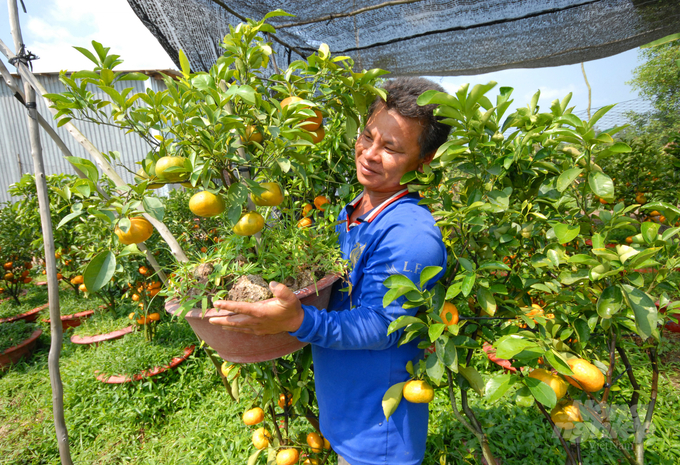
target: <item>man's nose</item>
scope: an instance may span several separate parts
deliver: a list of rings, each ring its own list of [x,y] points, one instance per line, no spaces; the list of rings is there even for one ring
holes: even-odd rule
[[[368,159],[375,162],[380,162],[379,149],[377,142],[374,140],[365,146],[364,151],[364,158]]]

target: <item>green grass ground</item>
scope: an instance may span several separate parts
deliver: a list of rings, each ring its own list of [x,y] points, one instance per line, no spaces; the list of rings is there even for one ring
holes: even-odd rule
[[[212,363],[203,351],[198,351],[176,370],[160,375],[157,379],[118,385],[105,385],[95,379],[94,370],[107,371],[117,363],[119,368],[136,363],[153,363],[156,355],[160,359],[184,345],[191,336],[180,329],[166,331],[171,337],[160,338],[154,349],[135,358],[141,347],[139,337],[129,337],[95,348],[78,347],[68,341],[71,331],[67,332],[61,358],[61,375],[63,380],[65,412],[74,464],[245,464],[254,449],[250,441],[253,428],[243,425],[240,418],[254,396],[252,392],[244,392],[239,403],[233,402],[226,393]],[[59,464],[52,416],[51,393],[47,363],[49,336],[43,335],[37,352],[29,359],[0,374],[0,464]],[[491,405],[471,393],[472,406],[488,434],[492,449],[503,465],[518,464],[562,465],[565,461],[564,453],[536,407],[519,408],[507,396]],[[680,338],[664,339],[660,355],[662,372],[652,435],[647,440],[647,464],[680,464],[680,439],[676,436],[680,428]],[[439,389],[431,407],[430,426],[425,464],[482,464],[476,439],[452,416],[446,391]],[[622,464],[620,455],[607,439],[585,441],[582,447],[586,464]],[[642,358],[633,361],[642,386],[648,386],[651,374]],[[624,376],[616,402],[623,405],[631,391]],[[266,463],[263,455],[257,463]]]

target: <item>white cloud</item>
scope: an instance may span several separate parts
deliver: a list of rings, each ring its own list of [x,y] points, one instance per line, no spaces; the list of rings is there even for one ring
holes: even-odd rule
[[[35,72],[53,72],[65,69],[73,71],[81,69],[90,69],[95,65],[72,47],[77,46],[92,49],[91,41],[95,40],[110,48],[110,53],[120,55],[124,63],[117,68],[121,70],[136,69],[176,68],[157,41],[136,16],[125,0],[109,0],[105,2],[88,0],[51,0],[43,9],[30,9],[26,26],[25,40],[30,50],[41,58],[33,63]]]

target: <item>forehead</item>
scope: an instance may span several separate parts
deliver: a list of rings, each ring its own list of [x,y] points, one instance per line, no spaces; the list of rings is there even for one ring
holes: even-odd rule
[[[406,117],[402,115],[395,109],[389,109],[383,104],[376,109],[367,121],[365,129],[371,133],[376,132],[387,142],[391,141],[402,146],[410,146],[414,145],[418,150],[418,139],[423,129],[419,120],[415,118]]]

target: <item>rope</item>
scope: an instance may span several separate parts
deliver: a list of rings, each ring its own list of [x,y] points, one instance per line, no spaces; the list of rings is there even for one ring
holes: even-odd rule
[[[19,53],[14,57],[8,60],[10,64],[18,68],[16,63],[18,62],[30,68],[32,73],[33,69],[31,61],[39,59],[39,57],[26,49],[25,44],[22,43]]]

